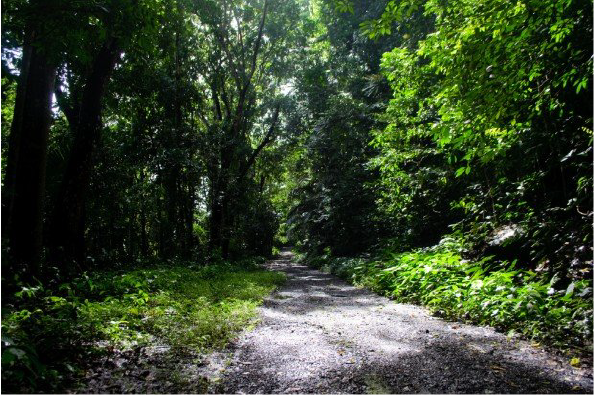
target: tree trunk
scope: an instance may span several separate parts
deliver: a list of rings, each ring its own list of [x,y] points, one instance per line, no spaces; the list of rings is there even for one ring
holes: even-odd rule
[[[211,202],[211,213],[209,223],[209,248],[211,252],[218,251],[221,253],[223,258],[227,258],[228,248],[228,243],[224,240],[228,239],[226,229],[227,217],[227,208],[229,200],[229,176],[233,155],[230,147],[220,147],[220,169],[217,173],[217,176],[211,176],[213,180]],[[218,166],[214,166],[216,169]]]
[[[141,255],[144,259],[148,256],[149,248],[148,243],[147,224],[147,220],[145,211],[144,206],[141,210],[140,214],[141,234]]]
[[[10,251],[16,269],[24,272],[26,281],[35,276],[39,276],[42,252],[43,204],[44,199],[46,163],[49,129],[51,124],[51,105],[53,88],[56,74],[56,69],[39,49],[28,44],[24,47],[23,64],[16,99],[9,147],[6,192],[8,196],[4,213],[7,217],[5,225],[8,231]]]
[[[16,167],[18,159],[22,135],[21,131],[23,122],[24,108],[26,97],[27,82],[33,49],[30,43],[33,37],[33,33],[27,33],[23,50],[22,64],[18,78],[16,97],[13,113],[13,117],[9,139],[9,148],[7,158],[7,164],[5,176],[3,181],[2,198],[2,232],[7,236],[10,227],[15,193],[14,189],[16,173]]]
[[[221,254],[223,259],[229,259],[229,252],[231,237],[231,227],[234,222],[234,218],[233,213],[228,210],[228,202],[224,201],[223,207],[224,213],[225,223],[223,224],[221,242]]]
[[[176,162],[170,165],[170,168],[166,170],[165,179],[166,216],[165,231],[165,244],[163,250],[163,258],[171,258],[178,254],[178,235],[176,235],[176,227],[178,221],[177,210],[178,204],[177,181],[179,177],[179,168]]]
[[[92,157],[99,139],[102,125],[101,117],[102,101],[107,84],[121,52],[115,39],[111,38],[106,41],[93,62],[93,67],[86,81],[80,106],[80,113],[77,125],[70,125],[74,133],[74,141],[70,155],[54,209],[50,230],[50,259],[61,264],[83,263],[85,254],[84,237],[84,215],[85,197],[89,186],[92,170]]]
[[[180,148],[181,142],[182,126],[182,110],[180,94],[181,67],[180,54],[180,26],[179,22],[175,25],[173,56],[174,56],[173,73],[175,78],[174,87],[174,98],[171,109],[173,117],[173,125],[168,143],[172,154],[165,170],[165,186],[167,218],[166,231],[167,244],[164,249],[165,258],[170,258],[178,256],[183,249],[183,233],[180,233],[180,224],[181,219],[179,213],[182,205],[181,182],[182,169],[179,155],[173,155]],[[180,4],[176,3],[176,11],[179,16],[180,13]]]
[[[194,185],[190,182],[188,182],[188,201],[186,209],[186,235],[187,239],[186,244],[187,252],[187,256],[189,259],[192,255],[194,247],[194,232],[193,228],[194,222],[194,216],[195,194],[195,189]]]
[[[164,207],[162,199],[159,197],[157,200],[157,208],[158,216],[157,214],[158,236],[158,244],[157,255],[162,258],[165,254],[165,246],[166,242],[165,231],[165,225],[166,219],[164,215]],[[160,175],[158,182],[164,190],[163,185],[162,175]]]
[[[211,204],[211,211],[209,221],[209,249],[211,253],[220,252],[222,245],[222,236],[224,224],[224,211],[223,198],[217,187],[213,194]]]

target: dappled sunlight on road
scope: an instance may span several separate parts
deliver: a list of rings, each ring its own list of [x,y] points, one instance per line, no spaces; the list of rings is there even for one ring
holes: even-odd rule
[[[237,344],[232,362],[224,376],[224,392],[267,393],[289,392],[346,393],[377,392],[546,392],[590,392],[592,387],[591,375],[586,371],[564,368],[564,361],[522,341],[512,341],[491,329],[445,321],[432,316],[420,306],[395,303],[363,289],[353,287],[333,276],[292,262],[290,253],[284,252],[279,258],[268,263],[268,268],[285,272],[289,278],[286,285],[268,298],[260,309],[261,323],[254,331],[244,334]]]

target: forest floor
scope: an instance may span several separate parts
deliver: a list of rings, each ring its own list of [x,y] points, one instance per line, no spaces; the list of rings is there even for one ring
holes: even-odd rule
[[[510,339],[492,329],[445,321],[432,316],[423,307],[396,303],[369,291],[351,286],[334,276],[295,263],[290,252],[284,250],[278,259],[268,262],[268,268],[286,273],[288,282],[266,299],[260,310],[261,322],[254,330],[245,333],[228,348],[230,360],[222,371],[219,385],[209,391],[232,393],[540,393],[592,393],[592,370],[572,367],[567,359],[547,352],[522,340]]]

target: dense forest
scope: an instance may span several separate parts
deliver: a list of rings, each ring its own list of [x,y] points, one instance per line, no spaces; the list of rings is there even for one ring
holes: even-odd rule
[[[301,261],[401,301],[421,303],[442,317],[492,326],[570,352],[574,366],[592,353],[592,260],[593,182],[592,0],[110,0],[2,0],[2,384],[9,392],[62,391],[83,375],[87,361],[115,347],[134,347],[159,339],[178,348],[205,351],[221,346],[252,321],[262,297],[284,282],[283,275],[265,270],[258,264],[290,245]]]

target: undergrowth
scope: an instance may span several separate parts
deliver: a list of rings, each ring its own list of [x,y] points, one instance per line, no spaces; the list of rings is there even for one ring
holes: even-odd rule
[[[479,262],[468,262],[460,256],[461,246],[454,239],[446,238],[438,246],[401,253],[384,252],[382,259],[336,258],[327,254],[309,259],[309,265],[331,272],[356,285],[367,287],[375,292],[403,302],[411,302],[425,305],[433,312],[440,316],[494,327],[509,334],[518,333],[529,339],[578,353],[587,352],[591,355],[592,345],[592,280],[575,281],[567,287],[558,288],[558,277],[549,278],[529,270],[517,270],[514,263],[495,264],[487,258]]]
[[[223,263],[204,267],[180,264],[85,275],[52,291],[45,289],[41,286],[21,289],[11,304],[2,305],[2,386],[10,392],[57,391],[66,377],[78,372],[91,355],[115,348],[124,349],[157,341],[179,351],[188,350],[203,352],[224,346],[238,331],[253,324],[256,317],[256,308],[267,294],[284,281],[284,274],[262,270],[253,261],[234,265]]]

